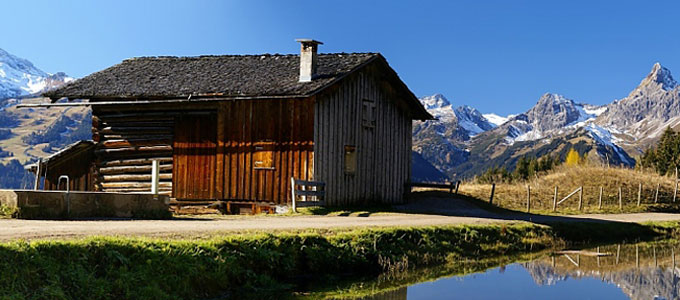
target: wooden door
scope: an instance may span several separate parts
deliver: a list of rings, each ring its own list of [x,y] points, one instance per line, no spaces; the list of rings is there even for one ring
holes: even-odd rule
[[[175,130],[173,146],[173,197],[180,199],[215,199],[215,178],[217,123],[216,113],[206,113],[204,114],[188,114],[178,117],[175,123]]]
[[[369,99],[364,99],[362,102],[362,109],[361,113],[362,121],[362,128],[361,135],[363,148],[359,151],[362,151],[360,165],[366,171],[361,173],[368,175],[364,182],[364,186],[363,199],[368,200],[374,199],[376,195],[376,189],[380,176],[372,176],[368,174],[376,174],[375,170],[379,170],[381,166],[377,164],[375,160],[376,156],[375,153],[377,150],[375,146],[376,134],[376,105],[374,101]]]

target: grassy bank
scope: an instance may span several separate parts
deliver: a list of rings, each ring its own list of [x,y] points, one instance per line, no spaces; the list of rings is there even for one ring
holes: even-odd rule
[[[570,243],[593,242],[593,232],[598,234],[597,239],[643,239],[675,235],[678,227],[677,223],[608,226],[604,224],[543,226],[525,223],[518,224],[411,228],[394,228],[339,231],[318,231],[272,234],[256,234],[220,237],[207,240],[164,240],[121,238],[97,238],[69,241],[12,242],[0,245],[0,297],[4,299],[196,299],[218,297],[252,297],[255,292],[258,298],[277,295],[288,290],[298,282],[325,276],[331,281],[346,275],[376,275],[427,265],[489,259],[503,255],[526,253]]]
[[[527,185],[531,188],[532,209],[537,212],[551,212],[555,188],[558,187],[558,201],[579,187],[583,187],[583,213],[610,213],[656,211],[680,211],[677,204],[672,203],[675,186],[674,179],[654,173],[624,168],[610,168],[585,165],[583,166],[561,166],[554,170],[525,182],[503,183],[497,183],[494,195],[494,202],[504,208],[520,210],[526,210],[527,198]],[[467,182],[460,185],[460,193],[488,201],[492,185]],[[558,211],[562,213],[578,213],[578,193],[577,193],[559,206]],[[621,188],[623,209],[619,209],[619,202],[618,198],[619,188]],[[641,183],[642,185],[641,198],[641,205],[637,206],[638,193]],[[599,209],[600,186],[602,189],[602,209]],[[655,192],[658,184],[659,192],[657,197]]]

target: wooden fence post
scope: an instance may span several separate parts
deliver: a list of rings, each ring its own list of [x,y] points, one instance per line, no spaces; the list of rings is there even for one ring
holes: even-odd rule
[[[600,186],[599,196],[598,205],[598,209],[602,209],[602,198],[603,190],[603,186]]]
[[[658,203],[658,197],[660,184],[658,182],[657,185],[655,194],[655,198],[654,203]]]
[[[449,186],[449,192],[452,193],[453,193],[455,186],[455,182],[450,182],[449,184],[450,188]]]
[[[641,204],[641,197],[642,187],[642,183],[639,183],[638,195],[637,202],[637,206],[640,206]]]
[[[675,268],[676,264],[674,251],[674,247],[672,247],[671,250],[672,260],[672,264],[673,274],[675,274]]]
[[[38,190],[40,187],[41,172],[42,172],[41,168],[42,162],[42,158],[38,158],[37,162],[36,163],[36,173],[34,185],[34,190]]]
[[[459,188],[461,182],[460,180],[456,182],[455,194],[458,194]]]
[[[527,213],[529,213],[531,208],[531,190],[529,185],[527,185]]]
[[[673,197],[672,199],[672,202],[676,202],[676,198],[678,186],[678,169],[677,167],[675,168],[674,181],[675,184]]]
[[[556,185],[555,188],[553,203],[553,212],[555,212],[557,208],[557,202],[558,188]]]
[[[495,189],[495,183],[492,183],[491,195],[490,196],[489,203],[492,204],[493,204],[493,200]]]
[[[160,164],[159,160],[155,159],[153,161],[152,159],[152,164],[151,185],[151,193],[155,195],[159,194],[158,193],[159,183],[159,178]]]
[[[583,186],[580,187],[579,196],[579,211],[582,211],[583,207]]]
[[[622,209],[622,189],[623,188],[619,187],[618,192],[619,208]]]
[[[678,182],[677,177],[676,177],[674,181],[675,183],[674,192],[672,202],[674,202],[675,204],[676,200],[677,193],[678,187]],[[676,170],[676,174],[677,176],[677,171]]]

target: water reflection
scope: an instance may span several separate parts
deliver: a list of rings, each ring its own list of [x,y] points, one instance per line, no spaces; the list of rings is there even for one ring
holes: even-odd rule
[[[679,245],[668,242],[657,242],[631,245],[612,245],[576,251],[560,251],[547,254],[527,262],[509,264],[486,270],[478,269],[479,273],[435,278],[430,282],[404,284],[404,280],[394,280],[392,287],[389,282],[380,283],[381,289],[376,289],[374,284],[371,291],[353,299],[391,300],[396,299],[580,299],[680,299],[680,270],[676,264],[676,253]],[[422,275],[413,276],[423,282]],[[338,298],[348,299],[346,295]],[[325,298],[337,298],[332,296]]]

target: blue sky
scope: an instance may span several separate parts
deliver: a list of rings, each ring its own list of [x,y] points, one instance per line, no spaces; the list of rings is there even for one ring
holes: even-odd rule
[[[81,77],[134,56],[165,55],[296,53],[300,49],[293,39],[302,37],[313,38],[323,41],[320,52],[381,52],[417,96],[443,93],[455,104],[468,104],[485,113],[495,112],[503,115],[525,111],[545,92],[556,92],[581,102],[603,104],[626,96],[649,71],[655,62],[660,62],[680,77],[679,1],[411,1],[133,1],[24,1],[1,2],[3,27],[0,31],[0,47],[15,55],[29,59],[38,67],[48,72],[63,71],[73,76]]]

